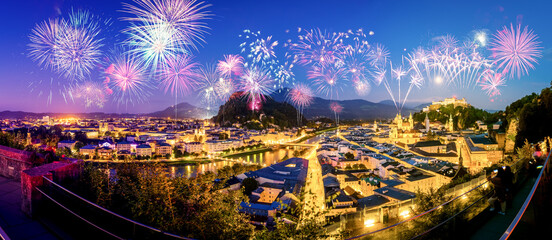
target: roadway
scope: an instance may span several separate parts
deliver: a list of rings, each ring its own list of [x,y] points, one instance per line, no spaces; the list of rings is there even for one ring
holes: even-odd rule
[[[301,221],[312,219],[322,222],[326,219],[324,218],[325,202],[325,197],[323,181],[322,176],[322,169],[317,157],[316,152],[318,145],[317,143],[305,157],[308,161],[308,170],[304,192],[304,201],[303,210],[301,218]]]

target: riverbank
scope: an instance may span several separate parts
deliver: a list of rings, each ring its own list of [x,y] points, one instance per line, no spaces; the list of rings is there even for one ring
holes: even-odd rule
[[[91,162],[101,164],[115,164],[136,163],[165,163],[169,165],[196,165],[200,164],[209,163],[216,161],[218,159],[213,159],[201,158],[199,159],[164,159],[142,160],[83,160],[86,162]]]

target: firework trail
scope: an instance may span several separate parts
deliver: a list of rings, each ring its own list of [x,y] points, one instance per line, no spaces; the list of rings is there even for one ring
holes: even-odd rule
[[[192,61],[192,57],[188,55],[177,55],[173,57],[169,57],[159,71],[160,80],[159,87],[164,89],[165,93],[170,92],[174,95],[175,99],[175,119],[178,119],[178,113],[177,109],[178,103],[178,94],[184,95],[192,91],[197,84],[196,81],[197,76],[198,78],[197,69],[200,65]]]
[[[135,56],[126,52],[107,59],[107,67],[104,71],[106,78],[105,82],[108,86],[107,92],[112,92],[113,100],[119,105],[124,104],[127,108],[129,103],[133,104],[145,102],[152,95],[152,91],[154,88],[153,84],[147,79],[147,72],[142,62]]]
[[[241,78],[239,89],[243,91],[243,95],[247,98],[249,105],[250,109],[254,111],[260,110],[262,104],[265,100],[265,96],[269,95],[272,91],[272,87],[273,81],[270,77],[269,72],[265,69],[256,66],[247,68]]]
[[[30,49],[29,56],[41,66],[54,71],[70,80],[81,80],[85,78],[97,64],[101,55],[100,47],[102,46],[102,40],[97,36],[100,32],[98,23],[95,17],[87,11],[72,11],[69,15],[69,19],[50,19],[41,23],[36,25],[29,37],[31,43],[28,45]]]
[[[31,81],[29,82],[28,87],[31,93],[36,93],[38,99],[39,98],[46,97],[46,105],[51,105],[53,100],[55,95],[59,95],[64,101],[67,105],[70,101],[74,102],[73,92],[72,90],[74,86],[74,82],[68,82],[64,80],[52,77],[47,80],[39,79],[41,80]]]
[[[383,69],[379,69],[379,68],[375,71],[374,76],[379,82],[383,83],[384,86],[392,100],[398,112],[400,113],[406,102],[412,89],[414,86],[419,88],[423,83],[423,78],[404,64],[393,67],[393,63],[389,61],[389,67],[390,71]],[[402,89],[404,84],[402,84],[405,80],[409,80],[407,85],[408,87],[406,94],[402,94]],[[388,80],[396,80],[396,89],[392,83]]]
[[[215,87],[218,97],[225,102],[234,91],[234,81],[233,76],[241,76],[243,69],[243,57],[236,55],[224,55],[224,60],[219,60],[217,67],[217,71],[225,78],[221,78],[216,82]]]
[[[288,93],[287,97],[291,102],[291,103],[297,107],[297,122],[300,127],[301,123],[301,116],[303,115],[303,111],[305,107],[309,106],[313,101],[313,94],[311,89],[307,86],[303,84],[296,84]]]
[[[437,85],[452,86],[458,88],[474,88],[481,80],[486,73],[493,70],[493,66],[492,61],[486,58],[479,50],[482,46],[474,41],[483,41],[483,39],[465,42],[462,46],[459,46],[457,41],[452,36],[449,35],[439,38],[438,44],[432,48],[426,49],[420,47],[416,49],[403,58],[408,64],[409,70],[412,74],[411,79],[411,83],[407,96],[413,86],[420,88],[426,81]]]
[[[336,123],[338,126],[339,122],[339,114],[342,112],[343,108],[340,104],[336,102],[332,102],[330,105],[330,109],[334,112],[334,116],[336,120]]]
[[[189,50],[193,49],[197,49],[197,45],[205,42],[203,38],[209,28],[204,21],[209,19],[213,15],[206,9],[212,5],[202,2],[198,2],[195,0],[133,0],[134,4],[123,3],[123,11],[134,16],[121,18],[122,20],[130,22],[134,24],[126,31],[135,32],[149,33],[153,35],[162,34],[161,31],[166,31],[167,35],[161,37],[157,40],[163,39],[168,43],[176,45],[177,48],[184,47]]]
[[[89,108],[95,106],[99,108],[103,108],[106,101],[107,93],[105,87],[102,83],[90,81],[86,81],[81,84],[77,85],[73,90],[73,94],[76,99],[81,99],[84,103],[85,108]]]
[[[516,75],[518,79],[523,75],[528,73],[528,69],[534,69],[534,66],[537,62],[537,58],[541,57],[541,51],[540,42],[536,41],[538,37],[530,30],[525,26],[522,32],[521,30],[521,25],[517,25],[516,28],[511,24],[509,29],[505,26],[495,34],[493,40],[490,44],[492,47],[491,49],[495,63],[504,75],[509,74],[512,78]]]
[[[218,82],[223,80],[220,75],[215,66],[208,64],[208,65],[200,67],[198,79],[198,86],[197,88],[199,97],[201,98],[201,101],[207,105],[207,110],[211,110],[211,107],[215,105],[216,101],[219,99],[219,95],[217,85]]]

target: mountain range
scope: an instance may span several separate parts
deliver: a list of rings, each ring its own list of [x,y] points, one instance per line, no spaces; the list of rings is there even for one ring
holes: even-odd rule
[[[38,113],[18,111],[6,111],[0,112],[0,119],[42,118],[44,116],[48,116],[56,118],[78,117],[82,118],[95,119],[116,118],[137,117],[174,118],[175,116],[175,110],[174,105],[168,107],[163,110],[150,113],[143,113],[133,114],[125,113],[125,114],[97,112],[87,113]],[[184,102],[177,105],[178,118],[182,119],[187,118],[206,119],[216,115],[216,111],[206,109],[197,107],[185,102]]]
[[[366,120],[388,118],[392,118],[397,114],[397,110],[394,104],[391,100],[385,100],[378,103],[368,101],[360,99],[352,100],[329,100],[314,96],[312,104],[303,110],[303,115],[308,119],[324,117],[334,118],[334,114],[329,105],[333,102],[338,103],[343,108],[339,116],[342,120],[362,119]],[[149,113],[131,114],[105,113],[101,112],[85,113],[37,113],[17,111],[6,111],[0,112],[0,119],[21,119],[26,117],[35,118],[41,118],[42,116],[61,117],[65,117],[72,116],[76,117],[100,119],[105,118],[132,117],[141,117],[174,118],[175,114],[174,104],[162,110]],[[217,111],[212,109],[208,110],[204,108],[197,107],[188,103],[184,102],[177,105],[178,118],[198,118],[202,119],[209,118],[216,115]],[[285,88],[274,92],[269,97],[276,102],[289,102],[287,96],[289,89]],[[416,112],[429,104],[421,104],[421,105],[402,109],[403,116],[412,112]]]
[[[343,108],[339,116],[340,119],[345,120],[356,120],[360,119],[367,120],[386,118],[392,118],[397,114],[397,110],[392,100],[385,100],[378,103],[368,101],[360,99],[352,100],[329,100],[314,96],[312,104],[303,110],[303,115],[308,119],[326,117],[333,119],[334,118],[334,114],[329,105],[333,102],[337,103]],[[278,102],[282,102],[287,101],[287,94],[290,89],[285,88],[280,90],[279,90],[270,95],[272,99]],[[403,115],[421,110],[422,109],[406,108],[405,106],[402,110]]]

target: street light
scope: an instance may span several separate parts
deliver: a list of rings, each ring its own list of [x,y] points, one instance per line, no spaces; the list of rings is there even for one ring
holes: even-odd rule
[[[373,219],[366,219],[364,222],[365,227],[371,227],[375,225],[375,220]]]

